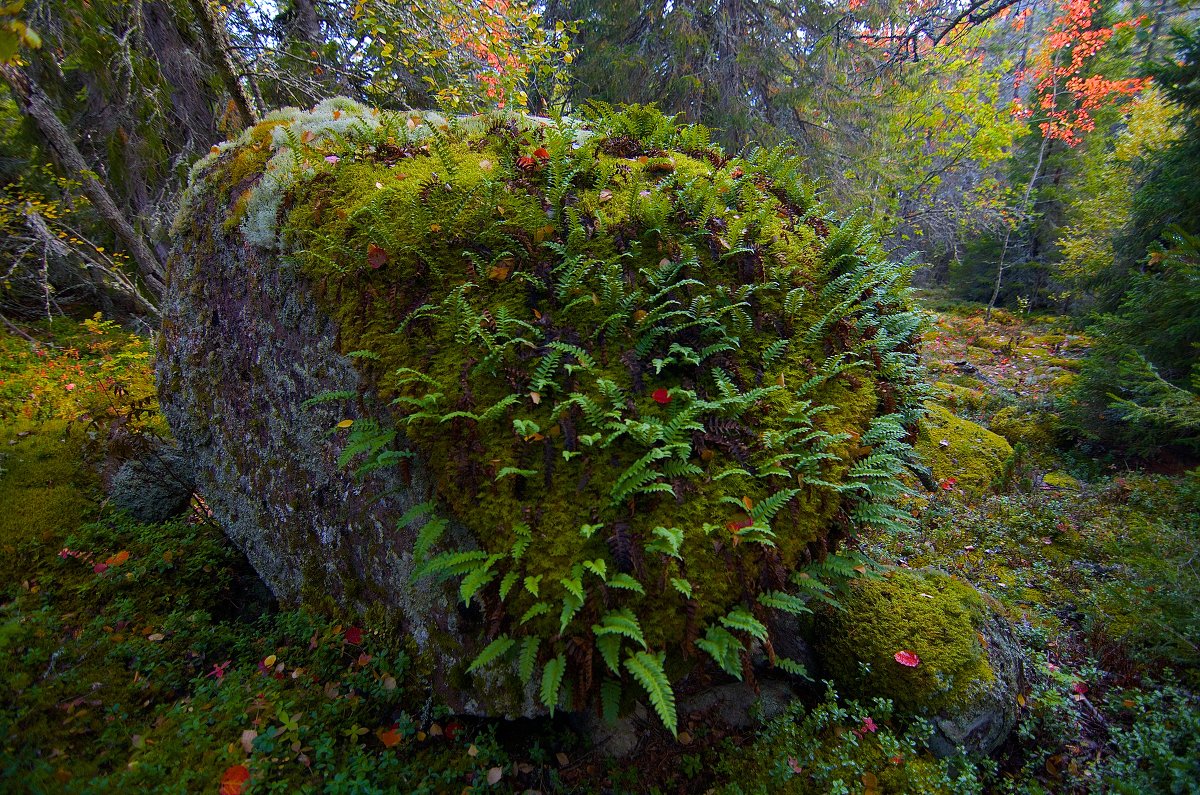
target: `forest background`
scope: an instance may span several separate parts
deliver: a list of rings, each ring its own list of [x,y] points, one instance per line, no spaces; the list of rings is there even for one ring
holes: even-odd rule
[[[712,127],[729,151],[784,142],[801,153],[830,206],[881,232],[894,255],[921,264],[916,284],[947,286],[955,296],[996,306],[1070,313],[1104,331],[1084,380],[1085,417],[1105,410],[1114,427],[1080,427],[1079,433],[1152,449],[1168,438],[1197,443],[1196,344],[1200,337],[1195,258],[1200,216],[1196,9],[1180,0],[926,0],[899,2],[553,2],[543,5],[500,0],[396,4],[374,0],[244,0],[223,5],[201,0],[16,0],[0,8],[0,130],[0,219],[4,315],[48,317],[80,303],[153,325],[172,220],[191,162],[269,110],[344,94],[381,109],[439,108],[458,114],[500,109],[550,115],[586,113],[589,102],[642,102]]]

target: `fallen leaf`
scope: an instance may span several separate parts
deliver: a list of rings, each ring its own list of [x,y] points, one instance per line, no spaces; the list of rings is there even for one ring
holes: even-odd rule
[[[494,767],[489,769],[487,776],[487,781],[489,785],[496,785],[502,778],[503,772],[500,767]]]
[[[389,675],[384,677],[382,681],[382,685],[385,690],[390,691],[397,689],[397,681],[394,677]]]
[[[913,652],[906,650],[900,650],[893,655],[896,662],[907,667],[917,667],[920,663],[920,658]]]
[[[121,550],[108,558],[105,562],[110,566],[119,566],[127,562],[130,556],[129,552],[125,550]]]
[[[467,752],[468,756],[473,758],[477,756],[479,752],[477,747],[473,744],[469,746]]]
[[[387,263],[389,256],[386,250],[372,243],[368,245],[367,258],[369,266],[373,269],[378,269]]]
[[[253,741],[258,737],[258,732],[252,729],[245,729],[241,735],[240,742],[243,749],[246,754],[251,754],[253,750]]]
[[[386,748],[391,748],[400,743],[404,737],[393,727],[386,730],[382,728],[376,731],[376,736]]]
[[[663,388],[658,388],[652,393],[652,397],[655,402],[663,405],[668,404],[673,400],[667,389]]]
[[[277,661],[277,655],[272,654],[263,659],[263,666],[267,668],[274,666]]]
[[[550,154],[544,147],[540,147],[534,151],[533,156],[541,160],[547,160],[550,158]]]
[[[566,767],[570,762],[569,758],[566,754],[562,752],[558,752],[556,755],[556,759],[561,767]]]
[[[338,422],[336,427],[340,429],[350,428],[354,423],[354,419],[345,419],[339,422]]]
[[[243,765],[235,765],[226,769],[220,781],[220,795],[241,795],[250,777],[250,771]]]
[[[541,399],[540,393],[532,390],[529,394],[532,401],[535,405],[540,405]]]
[[[354,645],[358,645],[361,644],[363,634],[362,629],[356,626],[352,626],[344,633],[344,642]]]
[[[153,633],[147,636],[147,640],[151,642],[159,642],[165,639],[164,634],[160,633]]]

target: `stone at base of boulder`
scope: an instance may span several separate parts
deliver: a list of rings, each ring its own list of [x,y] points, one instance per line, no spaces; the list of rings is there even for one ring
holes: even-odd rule
[[[773,679],[759,679],[757,692],[745,682],[735,682],[711,688],[693,696],[681,698],[677,707],[682,724],[687,717],[704,713],[704,724],[738,729],[745,729],[781,715],[797,696],[791,685],[784,681]],[[608,723],[593,712],[577,714],[579,730],[591,739],[593,748],[605,756],[613,758],[627,758],[635,753],[643,739],[652,733],[663,731],[661,723],[639,702],[632,712],[613,723]]]
[[[187,510],[195,485],[191,463],[176,449],[165,445],[153,447],[144,457],[124,462],[113,477],[109,490],[109,501],[112,506],[125,511],[135,520],[147,524],[163,522],[175,517]]]

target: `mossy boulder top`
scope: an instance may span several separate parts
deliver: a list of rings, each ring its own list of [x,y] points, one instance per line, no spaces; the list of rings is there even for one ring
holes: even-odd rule
[[[820,206],[794,157],[779,149],[726,158],[701,127],[682,127],[649,108],[606,111],[589,124],[508,117],[448,119],[432,114],[378,113],[341,99],[310,110],[277,113],[200,162],[178,222],[163,327],[160,372],[163,406],[177,435],[193,451],[207,503],[276,593],[289,601],[324,594],[399,622],[429,659],[439,691],[458,709],[522,715],[603,696],[610,709],[641,692],[670,727],[673,689],[721,672],[741,679],[752,645],[768,644],[775,615],[801,611],[811,579],[793,575],[858,528],[901,520],[891,505],[923,397],[915,347],[920,324],[903,295],[907,268],[887,261],[861,220],[838,221]]]

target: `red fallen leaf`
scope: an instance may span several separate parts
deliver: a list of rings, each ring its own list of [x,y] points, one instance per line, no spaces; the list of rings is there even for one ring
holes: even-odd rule
[[[671,402],[672,398],[666,388],[658,388],[651,394],[654,401],[660,404],[667,404]]]
[[[727,528],[732,532],[736,532],[753,525],[753,519],[747,515],[742,515],[727,523]]]
[[[1073,693],[1080,695],[1087,693],[1089,689],[1085,682],[1080,681],[1075,683],[1072,687]]]
[[[345,631],[344,638],[344,642],[355,645],[361,644],[362,638],[362,629],[356,626],[352,626]]]
[[[401,742],[403,738],[394,726],[386,730],[382,728],[374,732],[385,748],[391,748]]]
[[[533,156],[541,160],[549,160],[550,154],[544,147],[540,147],[534,151]]]
[[[516,165],[517,163],[518,168],[525,169],[532,169],[537,165],[537,161],[534,158],[526,156],[517,157]]]
[[[462,729],[462,725],[457,722],[452,722],[447,724],[444,730],[444,736],[449,740],[454,740],[457,735]]]
[[[109,568],[108,564],[104,563],[97,563],[93,568],[94,573],[101,574]]]
[[[942,489],[947,491],[952,490],[957,483],[957,479],[953,477],[948,477],[939,484]]]
[[[243,765],[235,765],[228,768],[223,774],[220,782],[221,786],[219,791],[221,795],[241,795],[250,777],[250,771]]]
[[[378,269],[388,261],[388,253],[382,248],[372,243],[368,245],[367,260],[371,268]]]
[[[898,663],[907,667],[917,667],[920,663],[919,657],[913,652],[906,650],[902,650],[894,653],[894,658]]]

